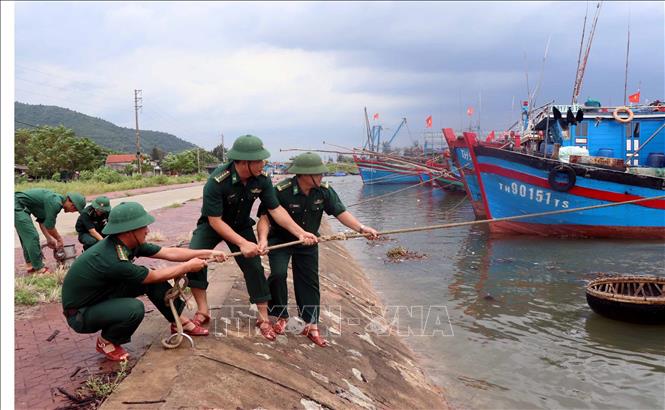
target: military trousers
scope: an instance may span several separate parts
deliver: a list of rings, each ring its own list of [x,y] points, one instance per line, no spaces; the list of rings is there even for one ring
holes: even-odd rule
[[[294,289],[299,316],[307,323],[313,324],[318,323],[320,308],[320,297],[318,263],[318,246],[294,246],[270,251],[269,258],[271,272],[268,281],[271,294],[271,299],[269,303],[269,315],[284,318],[289,316],[287,309],[288,303],[287,273],[289,261],[292,260],[292,266]],[[273,240],[268,241],[271,246],[282,242]]]
[[[260,303],[270,300],[270,293],[261,260],[259,256],[248,258],[241,256],[236,256],[235,260],[243,273],[244,278],[250,299],[250,303]],[[200,223],[193,233],[189,248],[192,249],[213,249],[224,239],[207,223]],[[207,289],[208,285],[207,274],[207,267],[199,271],[187,273],[190,288]],[[235,232],[250,242],[258,243],[251,226]],[[239,247],[230,243],[227,244],[231,252],[239,252]]]
[[[145,309],[142,301],[135,298],[145,294],[167,320],[171,323],[175,321],[169,305],[164,301],[164,296],[171,286],[168,282],[163,283],[147,284],[120,285],[107,300],[90,306],[81,308],[74,314],[67,317],[67,321],[70,327],[78,333],[95,333],[100,330],[103,338],[117,345],[130,342],[132,336],[144,318]],[[174,304],[178,313],[182,312],[185,303],[181,300],[175,299]]]
[[[98,240],[94,237],[88,233],[79,233],[78,238],[79,242],[83,245],[83,250],[85,251],[86,250],[98,242]]]
[[[15,198],[15,207],[14,211],[15,215],[14,221],[16,230],[19,237],[25,261],[31,264],[34,270],[40,270],[44,265],[43,260],[43,256],[40,245],[39,235],[35,227],[29,211]]]

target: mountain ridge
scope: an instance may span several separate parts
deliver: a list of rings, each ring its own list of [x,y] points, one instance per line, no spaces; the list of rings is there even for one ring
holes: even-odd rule
[[[15,128],[23,128],[26,123],[35,126],[47,125],[52,126],[62,125],[73,130],[77,137],[86,137],[103,147],[117,152],[132,153],[136,151],[136,138],[134,129],[119,126],[101,118],[88,115],[66,108],[52,105],[30,104],[15,101]],[[159,131],[147,130],[141,130],[141,151],[149,153],[155,147],[167,152],[179,152],[194,148],[195,145],[172,134]]]

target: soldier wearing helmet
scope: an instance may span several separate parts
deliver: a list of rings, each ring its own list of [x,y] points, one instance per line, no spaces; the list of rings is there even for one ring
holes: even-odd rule
[[[258,306],[258,317],[256,325],[267,340],[275,340],[275,335],[267,314],[267,303],[270,299],[270,293],[261,263],[259,255],[265,254],[265,247],[258,245],[252,226],[256,223],[249,216],[254,203],[258,198],[277,224],[294,236],[310,244],[316,243],[317,238],[296,224],[279,204],[270,178],[263,172],[264,162],[270,155],[259,138],[251,135],[245,135],[237,138],[228,154],[229,162],[221,165],[212,172],[204,188],[202,210],[190,243],[191,249],[213,249],[222,241],[226,242],[232,252],[241,251],[243,256],[235,258],[243,273],[251,302]],[[206,267],[200,271],[188,274],[189,283],[198,308],[193,321],[199,325],[207,324],[210,319],[206,291],[208,284]]]
[[[109,197],[104,196],[100,196],[94,199],[89,206],[85,207],[84,211],[80,213],[75,226],[79,241],[83,246],[84,251],[93,245],[102,240],[105,235],[102,232],[107,222],[111,208]]]
[[[307,152],[296,157],[287,172],[297,175],[276,185],[277,196],[280,203],[297,223],[309,232],[318,235],[321,219],[324,212],[335,217],[344,225],[360,233],[370,234],[371,239],[377,238],[377,231],[360,223],[345,207],[332,187],[326,182],[322,182],[323,174],[328,171],[318,154]],[[318,246],[303,246],[300,245],[273,250],[269,254],[271,273],[268,281],[271,293],[271,300],[269,304],[269,314],[278,318],[274,326],[275,333],[284,334],[289,315],[288,311],[287,268],[292,258],[294,288],[299,315],[306,324],[302,334],[321,347],[327,346],[327,341],[320,336],[317,324],[319,315],[320,298],[318,264]],[[293,237],[273,221],[272,216],[267,214],[262,204],[259,210],[260,220],[257,228],[260,246],[270,246],[293,241]]]
[[[102,231],[107,236],[76,259],[65,276],[62,288],[62,298],[63,312],[70,327],[78,333],[95,333],[101,330],[96,347],[97,351],[114,361],[127,360],[128,354],[121,345],[129,342],[144,317],[144,304],[135,297],[145,294],[171,324],[171,333],[177,332],[173,315],[164,298],[171,286],[167,281],[201,269],[207,265],[205,258],[215,258],[218,262],[227,259],[223,253],[216,251],[161,247],[147,242],[148,227],[155,219],[137,202],[124,202],[114,207],[110,213],[108,223]],[[138,257],[148,257],[182,263],[154,270],[134,264],[133,260]],[[207,335],[208,331],[181,317],[185,333],[196,336]],[[182,311],[185,302],[176,299],[175,305],[178,312]]]
[[[27,273],[47,274],[48,270],[44,265],[38,234],[30,215],[35,216],[40,228],[47,242],[47,246],[53,249],[63,249],[64,241],[55,226],[57,216],[62,209],[67,213],[83,211],[86,205],[85,196],[75,192],[69,192],[63,196],[47,189],[37,188],[15,193],[15,207],[14,211],[15,221],[15,228],[19,237],[27,267]]]

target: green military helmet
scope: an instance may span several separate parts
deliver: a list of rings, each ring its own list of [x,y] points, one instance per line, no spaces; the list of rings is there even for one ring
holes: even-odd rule
[[[270,157],[270,153],[263,146],[263,142],[258,137],[251,135],[245,135],[239,137],[235,140],[231,150],[228,151],[228,158],[231,160],[248,160],[246,161],[264,160]]]
[[[100,196],[94,199],[91,203],[92,207],[96,210],[101,210],[107,213],[111,212],[111,207],[109,198],[105,196]]]
[[[79,213],[83,211],[86,205],[86,201],[85,197],[81,194],[76,192],[68,192],[67,191],[66,196],[75,206]]]
[[[288,172],[298,175],[316,175],[328,172],[327,168],[324,164],[320,156],[311,152],[307,152],[297,156],[293,161],[291,165],[288,169]]]
[[[108,222],[102,231],[105,234],[116,234],[130,231],[144,227],[154,222],[155,218],[147,213],[141,204],[134,202],[122,202],[113,208],[109,215]]]

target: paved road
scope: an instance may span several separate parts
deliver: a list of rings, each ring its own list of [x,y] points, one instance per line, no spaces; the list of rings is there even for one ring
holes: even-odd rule
[[[133,201],[141,203],[148,212],[168,206],[174,203],[181,203],[193,199],[202,198],[203,185],[156,192],[114,199],[111,200],[112,207],[124,201]],[[56,227],[61,235],[73,234],[75,231],[75,224],[79,214],[77,212],[73,213],[66,213],[61,210],[56,222]],[[15,231],[14,233],[14,242],[15,248],[20,247],[20,241]],[[43,243],[45,240],[41,232],[37,223],[35,222],[36,228],[40,236],[40,239]],[[86,198],[90,201],[94,198]]]

